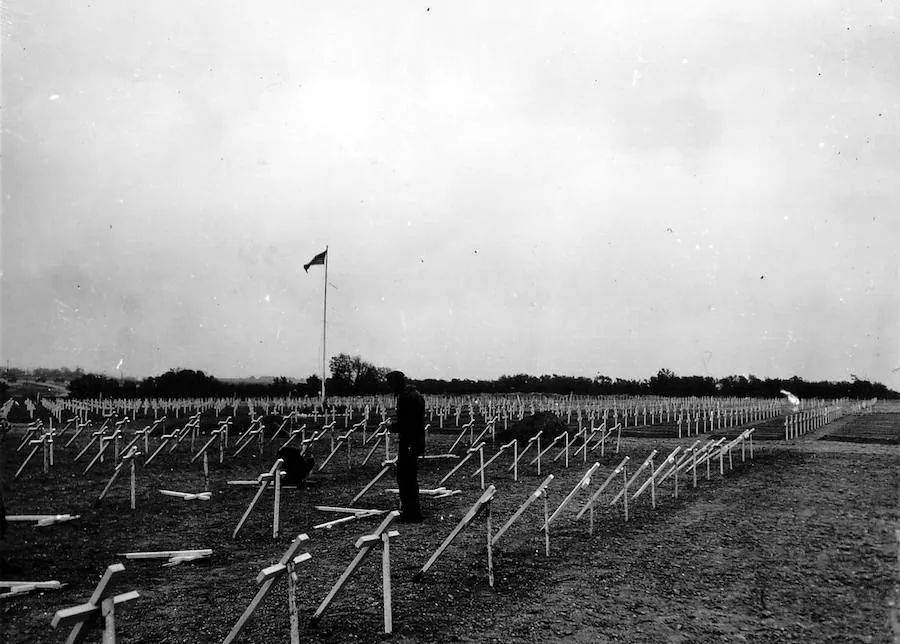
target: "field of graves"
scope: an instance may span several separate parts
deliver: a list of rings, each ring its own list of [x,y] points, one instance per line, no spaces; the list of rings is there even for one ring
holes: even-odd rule
[[[0,464],[9,525],[1,554],[19,570],[4,574],[0,588],[3,642],[60,642],[79,627],[95,642],[107,623],[121,642],[322,641],[835,641],[889,642],[900,629],[900,446],[890,440],[900,434],[900,414],[878,402],[806,401],[795,410],[781,400],[521,397],[428,397],[428,448],[418,472],[426,520],[419,524],[400,523],[391,512],[397,508],[390,398],[334,399],[324,413],[307,400],[43,401],[6,409],[13,427],[3,438]],[[287,443],[317,459],[304,486],[282,485],[276,450]]]

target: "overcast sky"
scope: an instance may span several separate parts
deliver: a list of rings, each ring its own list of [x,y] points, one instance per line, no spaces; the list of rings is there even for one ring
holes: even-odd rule
[[[681,374],[848,379],[852,373],[900,389],[900,12],[891,2],[513,2],[335,2],[184,0],[4,0],[2,59],[2,358],[19,367],[68,366],[131,376],[155,375],[173,367],[201,369],[218,376],[283,375],[304,377],[321,369],[324,267],[302,265],[328,246],[328,354],[348,352],[421,378],[490,378],[518,372],[644,378],[664,367]]]

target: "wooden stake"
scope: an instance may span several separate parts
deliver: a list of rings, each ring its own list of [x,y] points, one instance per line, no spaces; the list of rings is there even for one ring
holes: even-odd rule
[[[311,559],[307,552],[294,558],[294,556],[301,543],[309,538],[306,534],[300,534],[290,545],[278,563],[261,571],[256,580],[261,585],[256,594],[226,637],[222,644],[229,644],[235,640],[253,613],[269,591],[278,577],[286,572],[288,563],[293,560],[294,564]]]
[[[696,451],[692,451],[692,466],[693,484],[693,488],[697,488],[697,470],[696,472],[697,464],[697,455]]]
[[[383,547],[382,554],[383,599],[384,629],[384,634],[392,634],[392,628],[391,574],[390,559],[390,535],[386,532],[382,532],[381,537]]]
[[[485,482],[484,469],[485,465],[484,458],[484,443],[479,444],[480,471],[480,477],[481,489],[484,490],[485,488]],[[490,505],[487,506],[490,507]]]
[[[492,498],[496,491],[495,485],[490,485],[454,528],[428,560],[421,570],[415,574],[414,579],[419,580],[437,560],[455,538],[481,511],[485,503]]]
[[[590,485],[591,477],[593,474],[600,466],[599,462],[595,462],[582,477],[549,518],[547,521],[552,522],[570,502],[574,499],[578,492]]]
[[[116,640],[115,631],[115,620],[114,597],[107,597],[101,601],[101,613],[104,618],[104,628],[102,640],[103,644],[115,644]]]
[[[491,524],[492,516],[492,502],[490,498],[486,504],[486,515],[487,555],[488,577],[490,587],[494,587],[494,574],[492,548],[492,528]]]
[[[232,538],[235,538],[255,505],[263,493],[270,483],[270,479],[265,479],[259,484],[259,488],[254,497],[241,518],[233,533]]]
[[[351,504],[356,502],[382,477],[388,472],[390,468],[390,464],[386,464],[383,468],[351,501]]]
[[[280,507],[281,485],[281,458],[276,463],[274,475],[274,498],[273,521],[273,539],[277,539],[280,529]]]
[[[299,616],[296,597],[297,589],[297,584],[295,568],[293,560],[289,560],[286,564],[286,571],[288,587],[288,598],[290,629],[290,640],[291,644],[300,644],[299,625]]]
[[[674,473],[674,498],[678,499],[678,469],[676,466]]]
[[[518,471],[517,467],[518,459],[518,455],[517,440],[513,440],[513,445],[514,460],[513,464],[514,480],[516,483],[518,480]],[[752,457],[752,447],[751,449],[751,459]]]
[[[357,539],[356,546],[359,550],[357,554],[342,574],[318,607],[310,621],[310,626],[315,626],[321,618],[325,610],[336,595],[363,560],[369,553],[375,542],[384,538],[383,534],[387,533],[388,537],[397,536],[397,532],[390,533],[387,529],[392,521],[401,513],[392,510],[387,516],[382,523],[372,534]]]
[[[550,557],[550,546],[549,523],[548,501],[546,491],[543,492],[543,506],[544,522],[543,526],[545,543],[545,556]]]
[[[546,495],[545,490],[550,483],[554,478],[554,474],[550,474],[545,479],[538,487],[497,532],[493,537],[493,543],[496,544],[499,539],[508,529],[522,514],[531,504],[543,495]]]
[[[612,472],[600,487],[595,491],[587,502],[578,513],[575,518],[579,519],[582,518],[585,512],[590,509],[593,514],[593,507],[606,487],[612,482],[617,474],[622,471],[626,463],[631,459],[627,455]]]

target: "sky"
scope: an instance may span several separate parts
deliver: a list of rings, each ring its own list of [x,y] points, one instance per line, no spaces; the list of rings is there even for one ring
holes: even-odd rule
[[[324,266],[302,266],[328,247],[326,354],[349,353],[418,378],[490,378],[517,373],[648,378],[664,367],[682,375],[872,379],[900,390],[900,10],[895,2],[658,2],[326,2],[202,0],[2,0],[2,227],[0,231],[0,359],[17,367],[62,366],[141,378],[181,366],[225,377],[285,375],[302,378],[322,370]]]

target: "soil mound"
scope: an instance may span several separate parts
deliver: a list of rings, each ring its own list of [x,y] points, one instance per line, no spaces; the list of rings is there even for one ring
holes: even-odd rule
[[[504,444],[514,439],[521,445],[525,443],[537,433],[543,430],[542,441],[546,437],[551,439],[567,430],[566,423],[553,413],[547,412],[537,412],[533,415],[529,416],[503,430],[497,432],[497,443]]]

